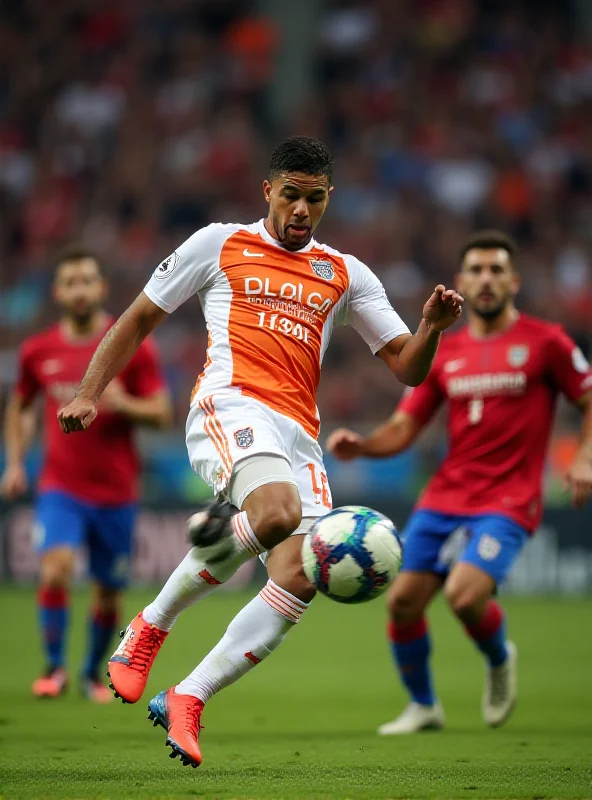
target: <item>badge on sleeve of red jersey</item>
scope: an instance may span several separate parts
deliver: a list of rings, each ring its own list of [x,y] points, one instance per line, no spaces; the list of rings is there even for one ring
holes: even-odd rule
[[[515,368],[521,367],[528,361],[529,355],[529,347],[526,345],[512,345],[508,351],[507,358],[509,365]]]
[[[579,347],[575,347],[572,351],[572,363],[575,370],[580,373],[586,374],[590,368],[588,361]]]
[[[170,275],[175,269],[180,261],[180,256],[174,251],[169,257],[162,261],[160,265],[156,269],[154,273],[154,277],[159,280],[162,280],[170,276]]]

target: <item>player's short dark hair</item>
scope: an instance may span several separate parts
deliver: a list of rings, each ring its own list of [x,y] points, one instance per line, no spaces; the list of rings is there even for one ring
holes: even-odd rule
[[[300,172],[310,175],[323,175],[327,177],[329,184],[331,184],[333,163],[332,155],[324,144],[317,139],[305,136],[294,136],[283,141],[273,150],[270,161],[269,176],[272,181],[283,173]]]
[[[509,255],[513,266],[514,266],[514,257],[518,249],[516,242],[511,236],[501,231],[493,229],[487,229],[475,232],[468,237],[460,251],[459,261],[462,263],[467,253],[473,249],[482,249],[486,250],[499,249],[506,250]]]
[[[96,254],[88,247],[81,243],[71,243],[63,248],[58,254],[56,261],[56,272],[63,264],[71,262],[92,259],[97,265],[98,270],[101,275],[104,275],[104,270],[100,260]]]

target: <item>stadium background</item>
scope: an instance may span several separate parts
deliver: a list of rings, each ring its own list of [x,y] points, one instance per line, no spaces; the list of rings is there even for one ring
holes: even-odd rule
[[[193,230],[213,220],[252,221],[265,213],[260,190],[270,148],[285,135],[300,133],[322,137],[335,152],[335,193],[318,238],[365,259],[381,277],[396,307],[412,327],[419,319],[422,302],[436,281],[451,282],[462,237],[477,227],[495,225],[514,234],[521,244],[522,309],[562,322],[589,356],[592,340],[592,5],[590,0],[169,0],[7,0],[0,4],[0,412],[13,379],[20,340],[56,319],[48,297],[55,254],[70,239],[83,240],[104,258],[111,280],[110,310],[118,314],[141,289],[156,264]],[[84,645],[88,598],[84,587],[74,593],[73,625],[68,648],[73,687],[57,704],[33,702],[28,692],[41,664],[35,616],[30,498],[15,506],[0,505],[0,797],[15,798],[115,797],[318,798],[498,798],[591,797],[590,744],[590,598],[567,596],[592,592],[592,509],[572,513],[558,480],[575,447],[578,415],[562,404],[550,456],[545,525],[514,572],[504,603],[520,652],[520,700],[514,719],[501,731],[485,731],[479,715],[483,664],[440,601],[429,614],[435,637],[436,681],[450,725],[442,736],[383,740],[373,734],[377,725],[401,710],[406,699],[393,673],[384,640],[384,602],[351,608],[316,599],[307,620],[268,663],[211,702],[202,739],[206,761],[197,774],[164,759],[163,737],[145,722],[145,705],[92,707],[78,696],[74,680]],[[156,334],[176,406],[176,427],[169,434],[140,436],[144,460],[144,509],[138,533],[134,577],[138,584],[161,584],[184,552],[183,520],[205,491],[187,465],[182,433],[189,391],[204,360],[205,332],[197,302],[191,300]],[[319,397],[325,435],[340,422],[365,430],[390,413],[402,390],[352,332],[339,332],[326,359]],[[381,508],[400,524],[445,447],[441,420],[409,454],[385,463],[327,464],[337,503],[358,501]],[[252,565],[225,591],[183,615],[153,669],[148,697],[190,671],[254,591]],[[148,602],[154,589],[137,586],[125,596],[125,620]],[[27,464],[33,477],[39,467],[40,447],[36,445]]]
[[[111,281],[110,310],[119,314],[141,289],[155,265],[192,232],[211,221],[250,221],[265,214],[260,189],[270,149],[283,135],[299,133],[322,137],[335,153],[335,192],[319,238],[363,259],[379,274],[402,317],[413,327],[419,319],[422,303],[436,281],[452,282],[459,243],[475,227],[496,226],[513,233],[521,245],[520,265],[523,281],[520,308],[562,323],[587,355],[591,352],[592,326],[592,7],[585,0],[516,2],[493,0],[308,1],[297,5],[266,0],[176,0],[172,3],[63,0],[48,14],[42,1],[3,3],[0,19],[0,408],[14,379],[17,345],[56,317],[48,297],[54,255],[72,238],[87,243],[104,259]],[[152,511],[141,523],[142,551],[153,567],[137,565],[137,579],[159,581],[179,552],[164,566],[157,547],[158,531],[179,531],[179,519],[158,511],[189,507],[204,495],[204,487],[190,472],[182,435],[189,393],[204,360],[206,334],[196,298],[181,308],[156,334],[177,412],[174,432],[140,436],[145,461],[144,496]],[[515,589],[577,591],[592,588],[591,513],[570,513],[559,477],[575,448],[578,414],[562,404],[547,471],[547,532],[533,545],[540,557],[514,576]],[[324,435],[339,422],[364,430],[389,414],[402,391],[352,331],[339,331],[325,361],[319,396]],[[410,506],[443,450],[443,424],[431,429],[412,452],[390,462],[327,463],[336,500],[372,503],[403,523]],[[2,571],[18,579],[30,578],[35,568],[26,533],[30,528],[26,510],[3,509]],[[28,461],[32,477],[36,474],[42,449],[37,444]]]

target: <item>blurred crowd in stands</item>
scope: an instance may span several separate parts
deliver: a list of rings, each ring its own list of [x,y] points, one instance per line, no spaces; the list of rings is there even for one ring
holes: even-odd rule
[[[317,238],[366,261],[382,279],[395,307],[413,329],[419,321],[422,305],[436,282],[451,283],[462,239],[476,227],[500,227],[518,238],[523,288],[519,303],[524,310],[562,322],[588,354],[592,337],[592,51],[569,12],[568,2],[484,0],[366,0],[318,3],[322,13],[314,30],[314,82],[292,118],[279,128],[270,110],[270,89],[283,34],[254,0],[59,0],[3,2],[0,12],[0,360],[5,380],[18,342],[56,317],[49,298],[53,261],[62,244],[83,240],[103,258],[112,283],[111,309],[118,314],[140,291],[154,267],[194,230],[212,221],[252,221],[266,214],[261,188],[271,147],[285,135],[300,133],[322,137],[335,154],[335,192]],[[401,390],[356,336],[339,335],[327,357],[318,403],[325,420],[367,423],[388,414]],[[196,299],[183,306],[157,333],[182,424],[191,387],[204,361],[206,333]]]

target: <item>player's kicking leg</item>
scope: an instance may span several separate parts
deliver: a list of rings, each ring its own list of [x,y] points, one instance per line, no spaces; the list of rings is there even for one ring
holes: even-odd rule
[[[509,718],[515,706],[517,698],[517,647],[507,639],[505,613],[493,597],[496,586],[503,582],[527,537],[527,533],[510,519],[494,515],[475,518],[471,538],[459,561],[452,569],[445,588],[446,598],[452,610],[463,624],[468,634],[487,660],[486,684],[482,702],[482,711],[485,722],[492,727],[500,726]]]
[[[65,692],[68,682],[65,658],[65,648],[70,612],[69,589],[74,567],[76,551],[82,543],[84,528],[84,518],[78,503],[61,492],[47,492],[38,497],[36,511],[37,548],[40,555],[40,582],[37,596],[39,621],[45,658],[45,667],[43,673],[32,685],[32,693],[39,698],[56,698]]]
[[[149,718],[167,730],[167,744],[172,748],[171,757],[179,756],[185,765],[199,766],[202,759],[198,738],[201,717],[205,703],[215,694],[236,681],[251,670],[276,649],[299,620],[314,596],[315,590],[303,574],[301,562],[302,535],[296,535],[284,541],[271,550],[268,561],[269,581],[261,591],[232,621],[222,639],[187,678],[174,687],[155,696],[149,703]]]
[[[145,687],[154,659],[177,618],[183,610],[212,592],[216,587],[230,578],[242,564],[265,551],[289,536],[301,521],[301,507],[298,492],[292,478],[288,462],[278,457],[268,458],[275,466],[276,477],[290,481],[273,483],[254,489],[240,513],[232,515],[229,503],[214,502],[207,509],[190,519],[188,533],[195,545],[173,573],[155,600],[134,618],[128,627],[119,646],[109,661],[109,672],[113,689],[124,702],[133,703],[140,699]],[[261,497],[264,502],[256,503],[256,497]]]

